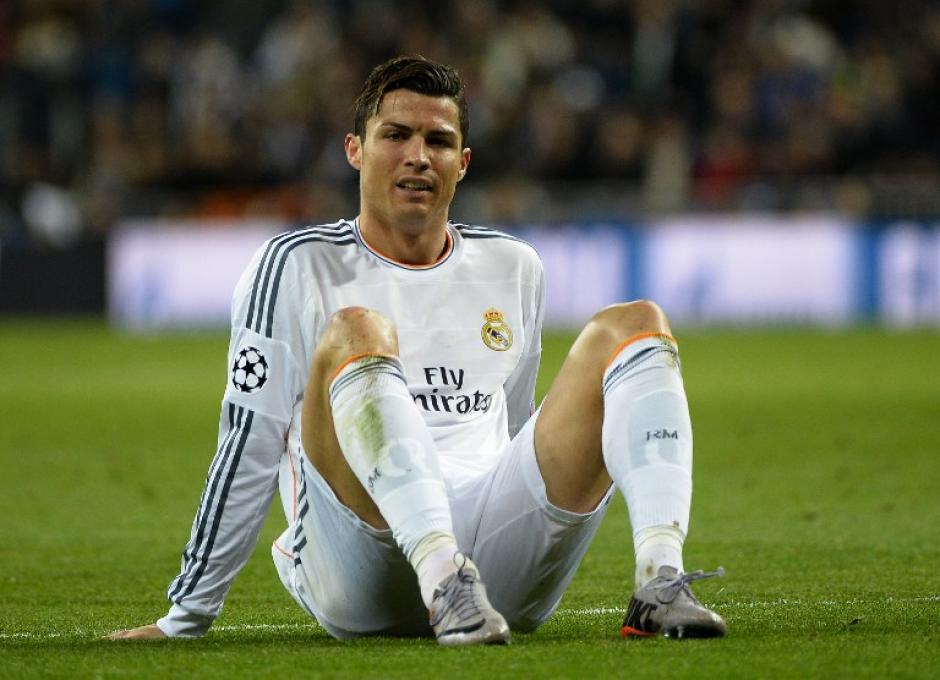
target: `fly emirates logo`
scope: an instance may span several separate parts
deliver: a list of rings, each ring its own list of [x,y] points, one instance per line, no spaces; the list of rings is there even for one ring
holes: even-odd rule
[[[427,411],[466,414],[472,412],[487,412],[491,406],[492,394],[484,394],[477,390],[471,393],[467,392],[461,393],[464,384],[465,374],[464,369],[451,369],[444,367],[425,367],[423,371],[426,383],[430,389],[425,388],[419,393],[412,394],[413,399],[417,405]]]

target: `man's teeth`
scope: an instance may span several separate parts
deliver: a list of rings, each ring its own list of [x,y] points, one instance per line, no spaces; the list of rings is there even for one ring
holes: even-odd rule
[[[401,187],[412,190],[430,190],[430,186],[428,184],[416,182],[402,182],[398,184]]]

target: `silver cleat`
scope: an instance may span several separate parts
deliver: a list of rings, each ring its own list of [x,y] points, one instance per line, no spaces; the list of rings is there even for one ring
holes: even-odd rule
[[[439,644],[447,646],[458,646],[478,644],[510,644],[510,630],[503,616],[492,607],[486,595],[485,588],[479,578],[479,573],[474,564],[462,556],[463,562],[457,572],[446,578],[435,591],[429,612],[431,624]]]
[[[631,600],[621,630],[621,635],[625,637],[649,637],[661,632],[665,637],[684,638],[722,637],[727,632],[727,625],[721,616],[702,605],[688,587],[691,582],[714,576],[724,576],[724,569],[720,567],[714,572],[699,571],[679,574],[674,567],[662,566],[654,579],[636,591]]]

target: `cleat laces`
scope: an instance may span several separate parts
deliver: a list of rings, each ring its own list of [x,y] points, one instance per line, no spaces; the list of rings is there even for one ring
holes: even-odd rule
[[[464,568],[466,564],[466,556],[458,555],[462,559],[457,571],[435,595],[435,599],[439,596],[443,601],[443,606],[438,606],[430,625],[437,625],[443,618],[445,612],[450,611],[454,613],[459,621],[475,621],[471,624],[458,630],[473,630],[482,626],[484,621],[472,586],[477,579],[474,574]],[[452,628],[449,632],[454,632]]]
[[[649,584],[649,587],[656,592],[656,599],[663,604],[671,604],[681,592],[685,591],[687,595],[695,599],[688,587],[693,582],[716,576],[723,577],[725,573],[724,567],[719,566],[714,572],[706,572],[703,570],[698,570],[688,573],[679,573],[674,579],[656,584]]]

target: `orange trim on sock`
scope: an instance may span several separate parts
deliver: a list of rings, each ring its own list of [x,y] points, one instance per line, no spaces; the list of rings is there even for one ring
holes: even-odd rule
[[[655,633],[648,632],[639,630],[629,626],[623,626],[621,629],[621,636],[626,638],[627,637],[651,637],[655,636]]]
[[[399,360],[399,357],[389,354],[369,352],[365,353],[361,353],[350,357],[341,363],[330,378],[330,384],[334,381],[342,370],[346,368],[350,364],[361,359],[369,357],[379,357]]]
[[[279,544],[275,541],[273,545],[279,552],[291,559],[295,558],[294,557],[291,553],[289,553],[279,546]]]
[[[645,332],[630,337],[618,345],[608,359],[605,365],[605,370],[610,366],[618,354],[627,346],[637,341],[650,338],[662,338],[666,339],[677,346],[678,344],[675,338],[669,334],[658,332]]]

